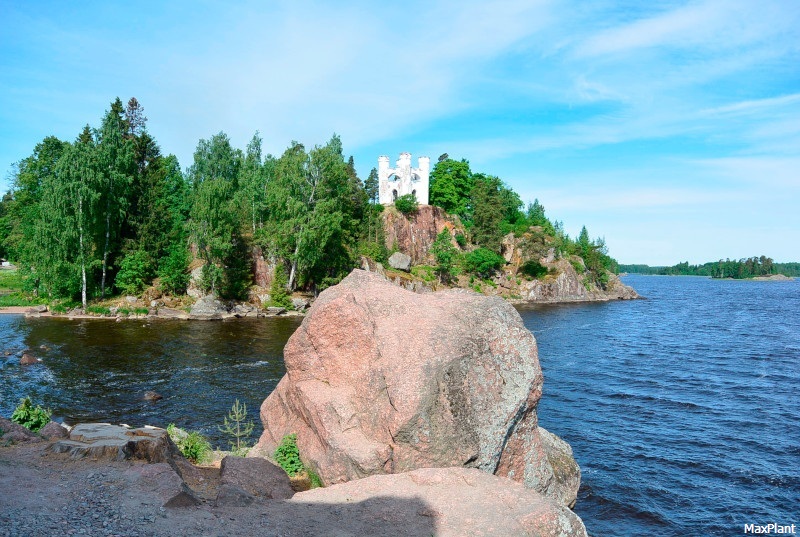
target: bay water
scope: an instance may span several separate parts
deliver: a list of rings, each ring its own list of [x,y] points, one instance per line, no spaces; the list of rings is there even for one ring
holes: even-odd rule
[[[576,509],[593,536],[744,535],[744,524],[800,524],[800,281],[764,282],[630,275],[623,279],[647,299],[604,303],[519,306],[524,323],[537,338],[546,383],[538,411],[540,424],[570,443],[584,475]],[[92,421],[164,426],[171,423],[206,434],[215,446],[227,448],[227,440],[218,428],[236,398],[245,403],[256,426],[252,440],[260,434],[258,407],[284,374],[282,347],[301,321],[297,318],[244,319],[228,322],[66,320],[0,315],[0,415],[9,416],[24,395],[53,410],[55,419],[69,423]],[[18,355],[27,348],[43,360],[39,365],[19,366]],[[164,398],[155,402],[143,400],[145,391],[156,390]]]

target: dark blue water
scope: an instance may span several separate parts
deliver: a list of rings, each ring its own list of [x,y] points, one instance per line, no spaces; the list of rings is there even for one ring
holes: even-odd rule
[[[163,321],[128,320],[118,323],[108,320],[27,319],[20,315],[0,315],[0,415],[10,416],[22,396],[30,396],[34,402],[52,410],[54,419],[70,424],[97,421],[166,427],[170,423],[203,433],[215,445],[227,450],[228,440],[218,429],[236,399],[247,405],[250,418],[256,425],[251,441],[260,434],[259,406],[284,374],[283,346],[300,322],[299,318],[240,319],[233,322]],[[20,366],[19,357],[23,349],[30,349],[42,362],[36,365]],[[144,401],[143,396],[147,390],[158,391],[164,398],[156,402]]]
[[[629,276],[625,280],[649,300],[519,308],[526,325],[537,337],[545,378],[544,395],[539,406],[540,424],[570,442],[584,473],[576,509],[592,536],[743,535],[743,524],[800,523],[800,281],[780,282],[722,281],[690,277]],[[97,420],[166,426],[170,422],[205,433],[216,446],[228,447],[217,428],[236,397],[247,403],[259,434],[258,406],[283,376],[282,347],[301,320],[293,317],[223,322],[72,321],[0,315],[0,414],[9,416],[21,396],[29,395],[69,423]],[[36,366],[19,366],[19,353],[29,347],[43,360]],[[165,397],[156,404],[142,400],[143,393],[153,388]]]
[[[800,532],[800,282],[762,282],[631,275],[624,280],[649,300],[596,304],[520,307],[526,325],[537,337],[545,380],[544,396],[539,406],[540,424],[570,442],[584,475],[576,509],[592,536],[743,535],[744,523],[797,524]]]

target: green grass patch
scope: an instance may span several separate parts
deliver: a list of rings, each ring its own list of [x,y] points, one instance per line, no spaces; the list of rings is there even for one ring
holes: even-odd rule
[[[435,268],[433,266],[425,265],[419,265],[411,267],[411,274],[427,282],[432,282],[436,280],[435,272]]]
[[[105,306],[91,305],[92,306],[87,306],[86,311],[89,313],[100,315],[110,315],[110,308]]]
[[[146,315],[149,313],[149,309],[145,307],[137,307],[132,311],[137,315]]]
[[[30,297],[20,292],[13,292],[8,294],[0,295],[0,307],[22,307],[38,305],[47,302],[39,297]]]
[[[0,269],[0,290],[21,291],[23,287],[23,279],[17,270],[12,270]]]

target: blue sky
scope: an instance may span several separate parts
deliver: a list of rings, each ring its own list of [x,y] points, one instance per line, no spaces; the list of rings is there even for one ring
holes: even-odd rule
[[[0,2],[0,187],[7,188],[13,162],[30,155],[36,143],[49,134],[72,141],[87,122],[95,127],[113,99],[135,96],[144,107],[149,130],[166,153],[174,153],[187,168],[198,140],[224,130],[241,149],[258,129],[266,151],[279,155],[293,139],[310,146],[324,143],[335,131],[365,177],[382,153],[394,158],[403,150],[435,159],[442,153],[469,160],[473,170],[498,175],[527,200],[539,199],[552,219],[562,220],[573,237],[585,224],[592,236],[604,236],[613,256],[623,263],[673,264],[766,254],[778,261],[800,261],[800,2],[793,0],[669,2],[544,1],[398,3],[358,2],[202,2],[102,2]]]

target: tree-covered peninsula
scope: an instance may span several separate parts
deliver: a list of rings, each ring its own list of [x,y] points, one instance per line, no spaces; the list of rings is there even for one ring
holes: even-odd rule
[[[738,260],[726,259],[702,264],[692,265],[687,262],[682,262],[672,266],[652,266],[640,264],[619,265],[619,270],[623,272],[642,274],[661,275],[682,275],[705,276],[717,278],[744,279],[780,275],[791,277],[800,277],[800,263],[793,262],[787,263],[776,263],[770,258],[763,255],[758,257],[743,258]]]
[[[302,291],[315,293],[337,282],[366,259],[385,264],[398,245],[387,238],[386,225],[388,213],[410,218],[420,209],[414,199],[399,199],[393,208],[378,204],[378,177],[375,168],[364,180],[358,176],[352,157],[346,158],[340,138],[334,134],[325,145],[310,147],[292,141],[281,155],[263,154],[261,137],[256,133],[244,149],[235,148],[223,132],[199,141],[191,164],[183,171],[175,155],[165,154],[149,132],[142,105],[133,97],[125,105],[118,97],[95,128],[87,125],[69,142],[49,135],[14,169],[12,187],[0,204],[0,256],[17,264],[25,297],[77,305],[119,294],[135,295],[152,286],[174,296],[185,293],[190,282],[190,267],[202,267],[198,284],[202,291],[226,299],[246,300],[253,285],[253,251],[257,250],[274,265],[272,294],[285,302],[287,293]],[[491,283],[507,268],[509,243],[517,246],[517,265],[505,278],[554,279],[557,269],[541,265],[540,258],[569,260],[587,288],[604,289],[618,265],[608,254],[603,239],[592,239],[584,226],[576,240],[566,235],[562,223],[549,220],[538,200],[525,205],[517,194],[496,176],[471,171],[469,161],[452,159],[445,153],[431,171],[430,204],[442,209],[451,223],[430,247],[430,262],[420,273],[442,285],[468,285],[480,291],[482,282]]]

